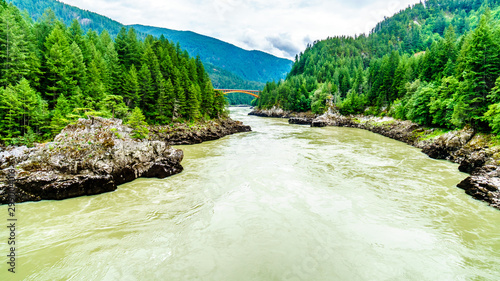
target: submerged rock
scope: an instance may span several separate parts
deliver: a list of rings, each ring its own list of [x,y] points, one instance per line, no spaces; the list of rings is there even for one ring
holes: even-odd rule
[[[62,199],[86,195],[91,195],[115,190],[118,185],[128,182],[140,177],[153,177],[162,178],[182,172],[181,163],[184,154],[181,150],[172,148],[165,141],[140,141],[130,138],[131,129],[123,125],[121,120],[93,117],[89,119],[80,119],[75,125],[69,125],[56,136],[53,142],[30,148],[22,147],[8,148],[0,153],[0,203],[4,204],[8,202],[8,167],[13,166],[16,171],[15,185],[16,191],[16,202],[33,201],[48,199]]]

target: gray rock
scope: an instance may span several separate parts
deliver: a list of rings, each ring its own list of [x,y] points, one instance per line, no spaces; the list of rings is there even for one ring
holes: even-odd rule
[[[479,200],[485,201],[494,207],[500,209],[500,167],[496,166],[484,166],[474,171],[471,176],[470,176],[457,185],[458,187],[464,189],[466,193]]]
[[[8,148],[0,154],[0,203],[4,204],[8,202],[8,190],[7,169],[9,165],[14,165],[16,169],[16,177],[15,182],[17,202],[32,201],[47,199],[62,199],[85,195],[91,195],[115,190],[117,186],[140,177],[152,177],[163,178],[181,172],[183,168],[180,163],[184,157],[182,151],[171,147],[164,141],[138,141],[130,138],[131,129],[122,125],[121,120],[94,117],[90,119],[80,119],[75,125],[69,125],[59,134],[55,137],[55,141],[29,149],[25,147]]]
[[[289,117],[288,123],[290,124],[307,125],[311,125],[313,120],[313,118],[301,117],[291,117],[290,119]]]

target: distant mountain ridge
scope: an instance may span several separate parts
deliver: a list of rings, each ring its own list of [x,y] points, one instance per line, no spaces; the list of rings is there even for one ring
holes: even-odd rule
[[[248,51],[223,41],[189,31],[181,31],[142,25],[129,25],[139,32],[150,34],[157,37],[163,35],[168,39],[175,42],[179,42],[183,49],[187,50],[191,56],[199,55],[202,61],[220,67],[233,73],[247,80],[260,82],[264,83],[268,81],[284,79],[291,68],[293,62],[287,59],[279,58],[261,51]]]
[[[144,38],[148,34],[158,37],[163,34],[169,41],[179,42],[182,49],[186,49],[191,56],[199,55],[206,68],[215,87],[235,87],[240,88],[250,87],[262,89],[264,83],[268,81],[284,79],[292,66],[292,61],[274,56],[260,51],[248,51],[223,41],[189,31],[181,31],[142,25],[134,25],[126,26],[105,16],[69,5],[56,0],[6,0],[22,10],[26,10],[35,20],[42,16],[45,10],[49,8],[53,10],[56,16],[69,26],[74,19],[78,19],[82,27],[86,31],[90,29],[100,32],[106,29],[111,36],[116,36],[122,27],[132,27],[136,29],[139,38]]]

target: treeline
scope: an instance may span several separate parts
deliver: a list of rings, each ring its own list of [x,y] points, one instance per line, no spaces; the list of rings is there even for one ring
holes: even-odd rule
[[[299,111],[311,110],[320,113],[326,111],[326,101],[331,99],[343,114],[365,113],[370,114],[386,114],[402,119],[412,120],[420,124],[450,128],[460,128],[468,124],[483,130],[491,130],[500,134],[500,29],[497,24],[500,17],[499,1],[471,1],[435,0],[415,5],[378,24],[369,36],[331,38],[317,42],[297,58],[292,70],[284,82],[268,83],[256,104],[263,108],[278,106],[288,110]]]
[[[187,53],[163,37],[157,39],[149,36],[143,41],[138,40],[134,30],[122,28],[114,41],[105,30],[99,34],[91,30],[84,34],[77,19],[68,27],[56,19],[53,12],[49,11],[36,22],[21,13],[16,7],[1,0],[0,5],[0,141],[7,144],[27,143],[49,138],[60,131],[66,124],[86,115],[109,117],[127,118],[136,107],[143,113],[147,122],[151,124],[168,124],[174,121],[182,121],[215,118],[225,114],[225,97],[214,90],[201,61],[190,57]]]

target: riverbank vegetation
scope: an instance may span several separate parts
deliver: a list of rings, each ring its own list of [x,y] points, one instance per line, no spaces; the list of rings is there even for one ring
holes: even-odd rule
[[[377,115],[388,115],[401,119],[411,120],[419,124],[450,129],[462,128],[467,125],[482,130],[500,133],[500,32],[500,1],[476,1],[431,0],[414,5],[379,23],[369,35],[335,37],[316,42],[297,57],[290,73],[285,81],[267,83],[261,97],[255,104],[264,109],[275,106],[298,112],[311,110],[315,113],[323,113],[327,108],[327,101],[331,99],[343,115],[361,113]]]
[[[128,119],[132,116],[143,116],[147,124],[162,125],[178,122],[205,120],[225,116],[226,99],[223,95],[215,91],[200,59],[191,57],[177,45],[161,37],[147,36],[144,41],[138,40],[135,30],[122,28],[114,40],[105,29],[99,34],[91,30],[85,33],[76,19],[69,27],[59,21],[50,10],[35,22],[26,14],[21,12],[13,5],[0,0],[0,144],[26,144],[51,138],[68,124],[88,115]],[[141,137],[147,133],[139,132]]]

